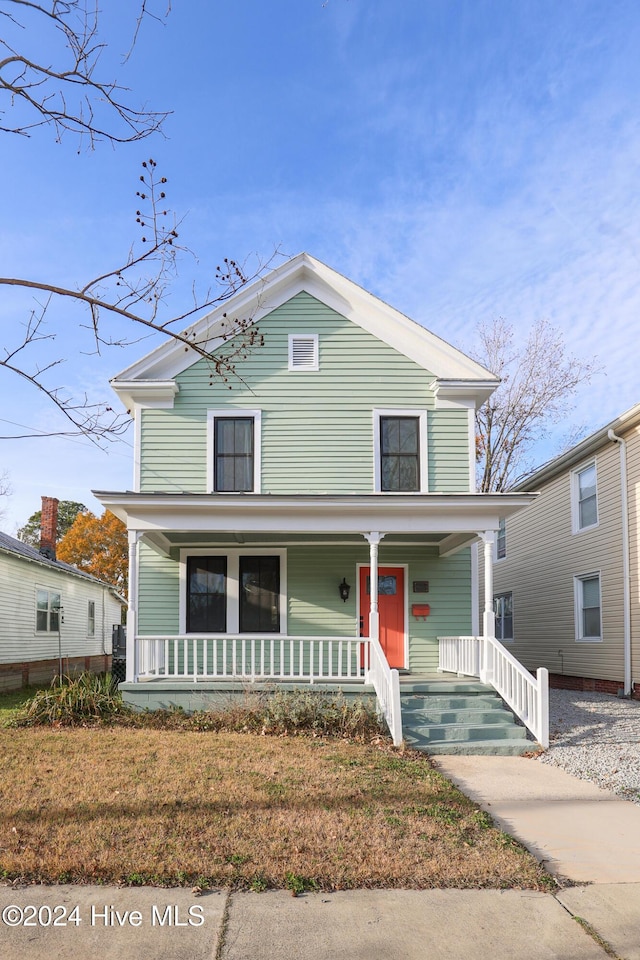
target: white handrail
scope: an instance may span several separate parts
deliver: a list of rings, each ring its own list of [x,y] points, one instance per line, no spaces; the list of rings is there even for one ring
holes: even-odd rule
[[[390,668],[383,650],[377,638],[371,637],[368,644],[369,664],[367,679],[374,686],[380,711],[386,720],[394,745],[399,746],[402,742],[402,724],[399,679],[398,670]]]
[[[549,694],[548,669],[539,667],[535,677],[494,637],[439,637],[439,670],[479,677],[481,681],[491,685],[545,749],[549,747]]]

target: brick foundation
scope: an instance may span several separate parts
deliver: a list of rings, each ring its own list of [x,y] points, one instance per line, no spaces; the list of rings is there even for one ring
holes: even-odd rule
[[[617,696],[619,691],[625,687],[623,681],[608,680],[549,673],[549,684],[551,688],[591,692],[599,692]],[[631,698],[640,700],[640,683],[633,683]]]
[[[28,661],[10,664],[0,664],[0,692],[14,690],[31,685],[47,685],[59,673],[59,660],[57,658],[37,661]],[[62,662],[64,675],[87,671],[97,673],[108,672],[111,668],[111,655],[104,654],[79,657],[64,657]]]

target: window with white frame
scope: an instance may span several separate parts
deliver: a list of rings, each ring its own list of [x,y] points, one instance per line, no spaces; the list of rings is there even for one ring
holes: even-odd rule
[[[289,371],[319,371],[319,339],[318,334],[290,334],[288,338],[288,367]]]
[[[208,411],[207,458],[207,487],[210,492],[238,493],[245,492],[260,492],[261,458],[261,410],[220,409]]]
[[[597,487],[596,461],[572,473],[572,503],[573,529],[574,533],[596,526],[598,522]]]
[[[500,518],[496,539],[496,559],[499,560],[506,558],[506,522],[504,518]]]
[[[36,595],[36,628],[37,632],[58,632],[60,624],[61,596],[59,592],[43,588],[37,588]]]
[[[593,573],[574,578],[576,633],[576,639],[580,641],[602,641],[601,606],[601,585],[599,573]]]
[[[188,550],[183,551],[182,560],[185,580],[184,597],[184,612],[181,618],[186,633],[283,633],[286,628],[285,550],[255,550],[204,551],[196,553]]]
[[[494,596],[495,631],[496,639],[503,641],[513,640],[513,600],[511,591]]]
[[[95,600],[89,600],[88,603],[87,630],[88,637],[95,637]]]
[[[427,464],[427,424],[426,411],[397,409],[380,409],[374,411],[374,479],[376,491],[395,493],[427,492],[428,487]]]

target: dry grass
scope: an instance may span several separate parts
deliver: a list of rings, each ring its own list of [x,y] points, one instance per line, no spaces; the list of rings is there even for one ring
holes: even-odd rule
[[[381,742],[373,745],[299,737],[276,738],[244,734],[110,728],[49,730],[39,729],[0,730],[1,781],[0,876],[44,881],[224,885],[248,888],[339,889],[362,887],[519,887],[546,889],[550,880],[526,851],[491,825],[491,821],[430,766],[428,759],[412,752],[401,754]]]

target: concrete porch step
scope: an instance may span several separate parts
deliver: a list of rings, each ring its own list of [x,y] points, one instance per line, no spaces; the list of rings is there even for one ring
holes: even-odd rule
[[[445,685],[437,682],[416,683],[417,689],[408,690],[404,683],[401,688],[401,705],[404,740],[413,748],[429,754],[519,755],[532,749],[535,745],[527,738],[525,729],[516,723],[514,716],[491,687],[472,680],[450,682]]]

